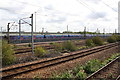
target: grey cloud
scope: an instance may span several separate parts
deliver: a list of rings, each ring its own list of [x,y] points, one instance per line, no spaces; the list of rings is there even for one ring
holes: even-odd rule
[[[102,18],[106,17],[106,13],[104,12],[98,12],[94,13],[90,13],[92,14],[88,15],[88,18],[95,19]]]
[[[67,20],[66,19],[65,17],[60,17],[56,19],[52,19],[45,21],[48,23],[61,23]]]
[[[53,10],[53,6],[52,5],[48,5],[48,6],[43,7],[48,10]]]
[[[26,6],[19,6],[17,7],[0,7],[0,10],[2,10],[12,14],[16,14],[18,10],[19,13],[23,8],[24,7]]]
[[[8,2],[6,3],[10,5],[4,5],[0,6],[0,10],[5,11],[11,14],[16,14],[18,11],[20,14],[21,10],[23,10],[24,9],[26,5],[25,5],[21,3],[16,2],[12,3],[12,6],[10,2]]]
[[[11,8],[5,7],[0,7],[0,10],[2,10],[6,11],[10,13],[15,13],[15,10]]]

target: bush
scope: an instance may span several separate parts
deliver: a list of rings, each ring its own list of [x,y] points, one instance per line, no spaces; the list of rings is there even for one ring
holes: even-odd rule
[[[86,43],[86,46],[94,46],[94,44],[92,40],[93,39],[87,39],[85,43]]]
[[[74,43],[70,41],[67,41],[63,43],[63,50],[74,51],[77,49],[76,45]]]
[[[82,72],[84,71],[80,71],[76,74],[76,78],[79,78],[79,80],[84,80],[86,77],[86,73]]]
[[[96,37],[92,38],[93,43],[97,45],[103,45],[104,43],[103,39],[100,37]]]
[[[4,65],[8,65],[14,63],[15,61],[16,60],[14,55],[15,53],[11,45],[6,42],[8,41],[2,41],[2,64]]]
[[[63,47],[61,43],[55,43],[51,45],[53,46],[53,47],[56,51],[60,51],[60,53],[63,49]]]
[[[44,48],[39,46],[40,47],[36,47],[35,50],[35,56],[40,57],[42,57],[46,55],[47,53],[47,52]]]
[[[107,42],[112,43],[116,42],[117,40],[115,36],[111,36],[107,38]]]
[[[111,35],[116,38],[116,41],[120,41],[120,35]]]
[[[78,66],[74,68],[73,71],[72,71],[75,76],[75,78],[80,78],[78,79],[82,80],[86,78],[86,73],[85,73],[82,65],[76,65]]]
[[[87,74],[90,74],[94,72],[100,68],[101,66],[101,65],[100,61],[99,61],[95,59],[94,60],[88,61],[85,65],[84,67],[83,65],[83,68]]]
[[[117,41],[120,41],[120,35],[118,35],[118,37]]]

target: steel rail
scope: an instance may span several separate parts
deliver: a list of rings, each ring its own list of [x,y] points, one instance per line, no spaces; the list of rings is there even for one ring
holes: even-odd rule
[[[46,67],[51,66],[62,63],[72,60],[82,57],[95,53],[103,50],[108,49],[117,45],[117,43],[112,44],[114,43],[107,45],[106,45],[96,48],[88,50],[82,52],[78,52],[77,54],[77,52],[74,54],[64,56],[52,59],[40,62],[30,64],[22,66],[12,68],[3,70],[0,72],[6,72],[11,70],[14,71],[12,70],[18,71],[14,69],[17,69],[23,68],[26,67],[30,67],[28,69],[23,71],[12,74],[2,76],[2,78],[5,78],[14,76],[24,73],[39,69],[45,68]],[[30,66],[39,65],[41,64],[46,64],[46,65],[32,69],[31,68]],[[59,62],[54,62],[52,64],[48,64],[49,62],[53,62],[52,61],[57,61]],[[60,60],[62,59],[66,59],[64,58],[69,58],[65,60]],[[87,54],[82,54],[85,53]]]
[[[111,65],[115,63],[114,62],[118,61],[120,58],[120,56],[116,58],[101,68],[86,78],[85,80],[91,80],[92,78],[93,77],[100,73],[102,71],[106,69]],[[118,78],[115,80],[118,80],[120,77],[119,75]]]

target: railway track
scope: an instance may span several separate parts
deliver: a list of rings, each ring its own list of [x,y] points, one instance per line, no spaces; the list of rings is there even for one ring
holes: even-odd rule
[[[25,47],[27,48],[23,48],[15,49],[15,54],[19,54],[24,53],[32,52],[32,48],[30,47]],[[53,49],[55,48],[50,45],[43,45],[45,46],[41,46],[44,47],[46,49]],[[76,43],[76,45],[82,45],[80,43]],[[37,46],[39,45],[38,43]],[[59,43],[60,43],[60,42],[59,41]],[[36,46],[35,45],[35,47],[36,47]]]
[[[52,58],[52,59],[39,62],[29,64],[21,66],[19,66],[12,68],[5,69],[1,69],[0,72],[2,72],[2,78],[4,79],[5,78],[9,78],[20,74],[25,73],[39,69],[45,68],[51,66],[57,65],[58,64],[65,63],[65,62],[73,60],[79,58],[92,54],[105,50],[113,47],[118,45],[118,43],[113,43],[109,44],[97,47],[98,48],[94,48],[83,51],[77,51],[74,53],[69,55],[57,57],[56,58]]]
[[[116,62],[119,62],[120,61],[120,56],[111,61],[112,61],[107,64],[105,66],[99,69],[98,71],[95,72],[89,76],[85,80],[93,80],[93,79],[100,79],[101,78],[102,79],[102,77],[100,77],[100,73],[101,75],[106,75],[103,72],[106,72],[106,70],[108,70],[115,67],[112,67],[113,64],[116,64]],[[116,79],[115,78],[114,79],[109,79],[109,80],[120,80],[120,74],[118,73],[118,77]],[[119,67],[119,66],[116,66]],[[118,65],[118,64],[117,64]],[[116,68],[115,68],[116,69]],[[119,70],[119,69],[118,70]],[[118,71],[119,72],[119,71]],[[110,74],[110,73],[109,74]],[[98,77],[99,76],[99,77]],[[104,79],[105,79],[105,78]],[[108,79],[107,80],[108,80]]]
[[[32,52],[32,48],[30,47],[25,48],[15,49],[15,54],[19,54],[24,53]],[[54,49],[50,46],[41,46],[47,49]]]
[[[37,46],[41,46],[47,49],[53,49],[50,45],[50,43],[54,43],[52,42],[58,43],[62,43],[64,41],[53,41],[49,42],[38,42],[34,43],[35,48]],[[15,54],[25,53],[32,52],[32,48],[30,47],[26,47],[24,48],[19,48],[14,50],[15,52]],[[31,43],[22,43],[20,44],[16,44],[16,46],[25,46]]]
[[[35,42],[34,45],[40,45],[53,43],[55,42],[56,43],[61,43],[65,41],[51,41],[49,42]],[[14,44],[17,46],[24,46],[29,44],[31,43],[22,43],[18,44]]]

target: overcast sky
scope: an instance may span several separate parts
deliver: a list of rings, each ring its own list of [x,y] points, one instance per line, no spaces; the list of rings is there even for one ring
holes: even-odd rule
[[[95,32],[97,28],[102,32],[103,32],[104,27],[106,32],[114,32],[116,28],[117,30],[118,28],[118,4],[119,0],[0,0],[0,27],[2,27],[2,30],[5,31],[7,27],[7,23],[10,22],[17,22],[14,24],[17,24],[19,20],[19,19],[23,18],[30,17],[33,12],[35,17],[35,11],[36,13],[36,30],[37,32],[41,32],[43,27],[46,30],[44,31],[52,32],[56,32],[61,31],[59,32],[66,31],[67,29],[67,24],[68,26],[69,31],[83,31],[85,26],[86,26],[88,31],[90,31]],[[22,24],[22,31],[30,31],[31,27],[27,24]],[[10,31],[19,31],[18,28],[18,26],[12,26]],[[24,20],[30,23],[30,19],[26,19]],[[35,30],[35,19],[34,20],[34,32]]]

